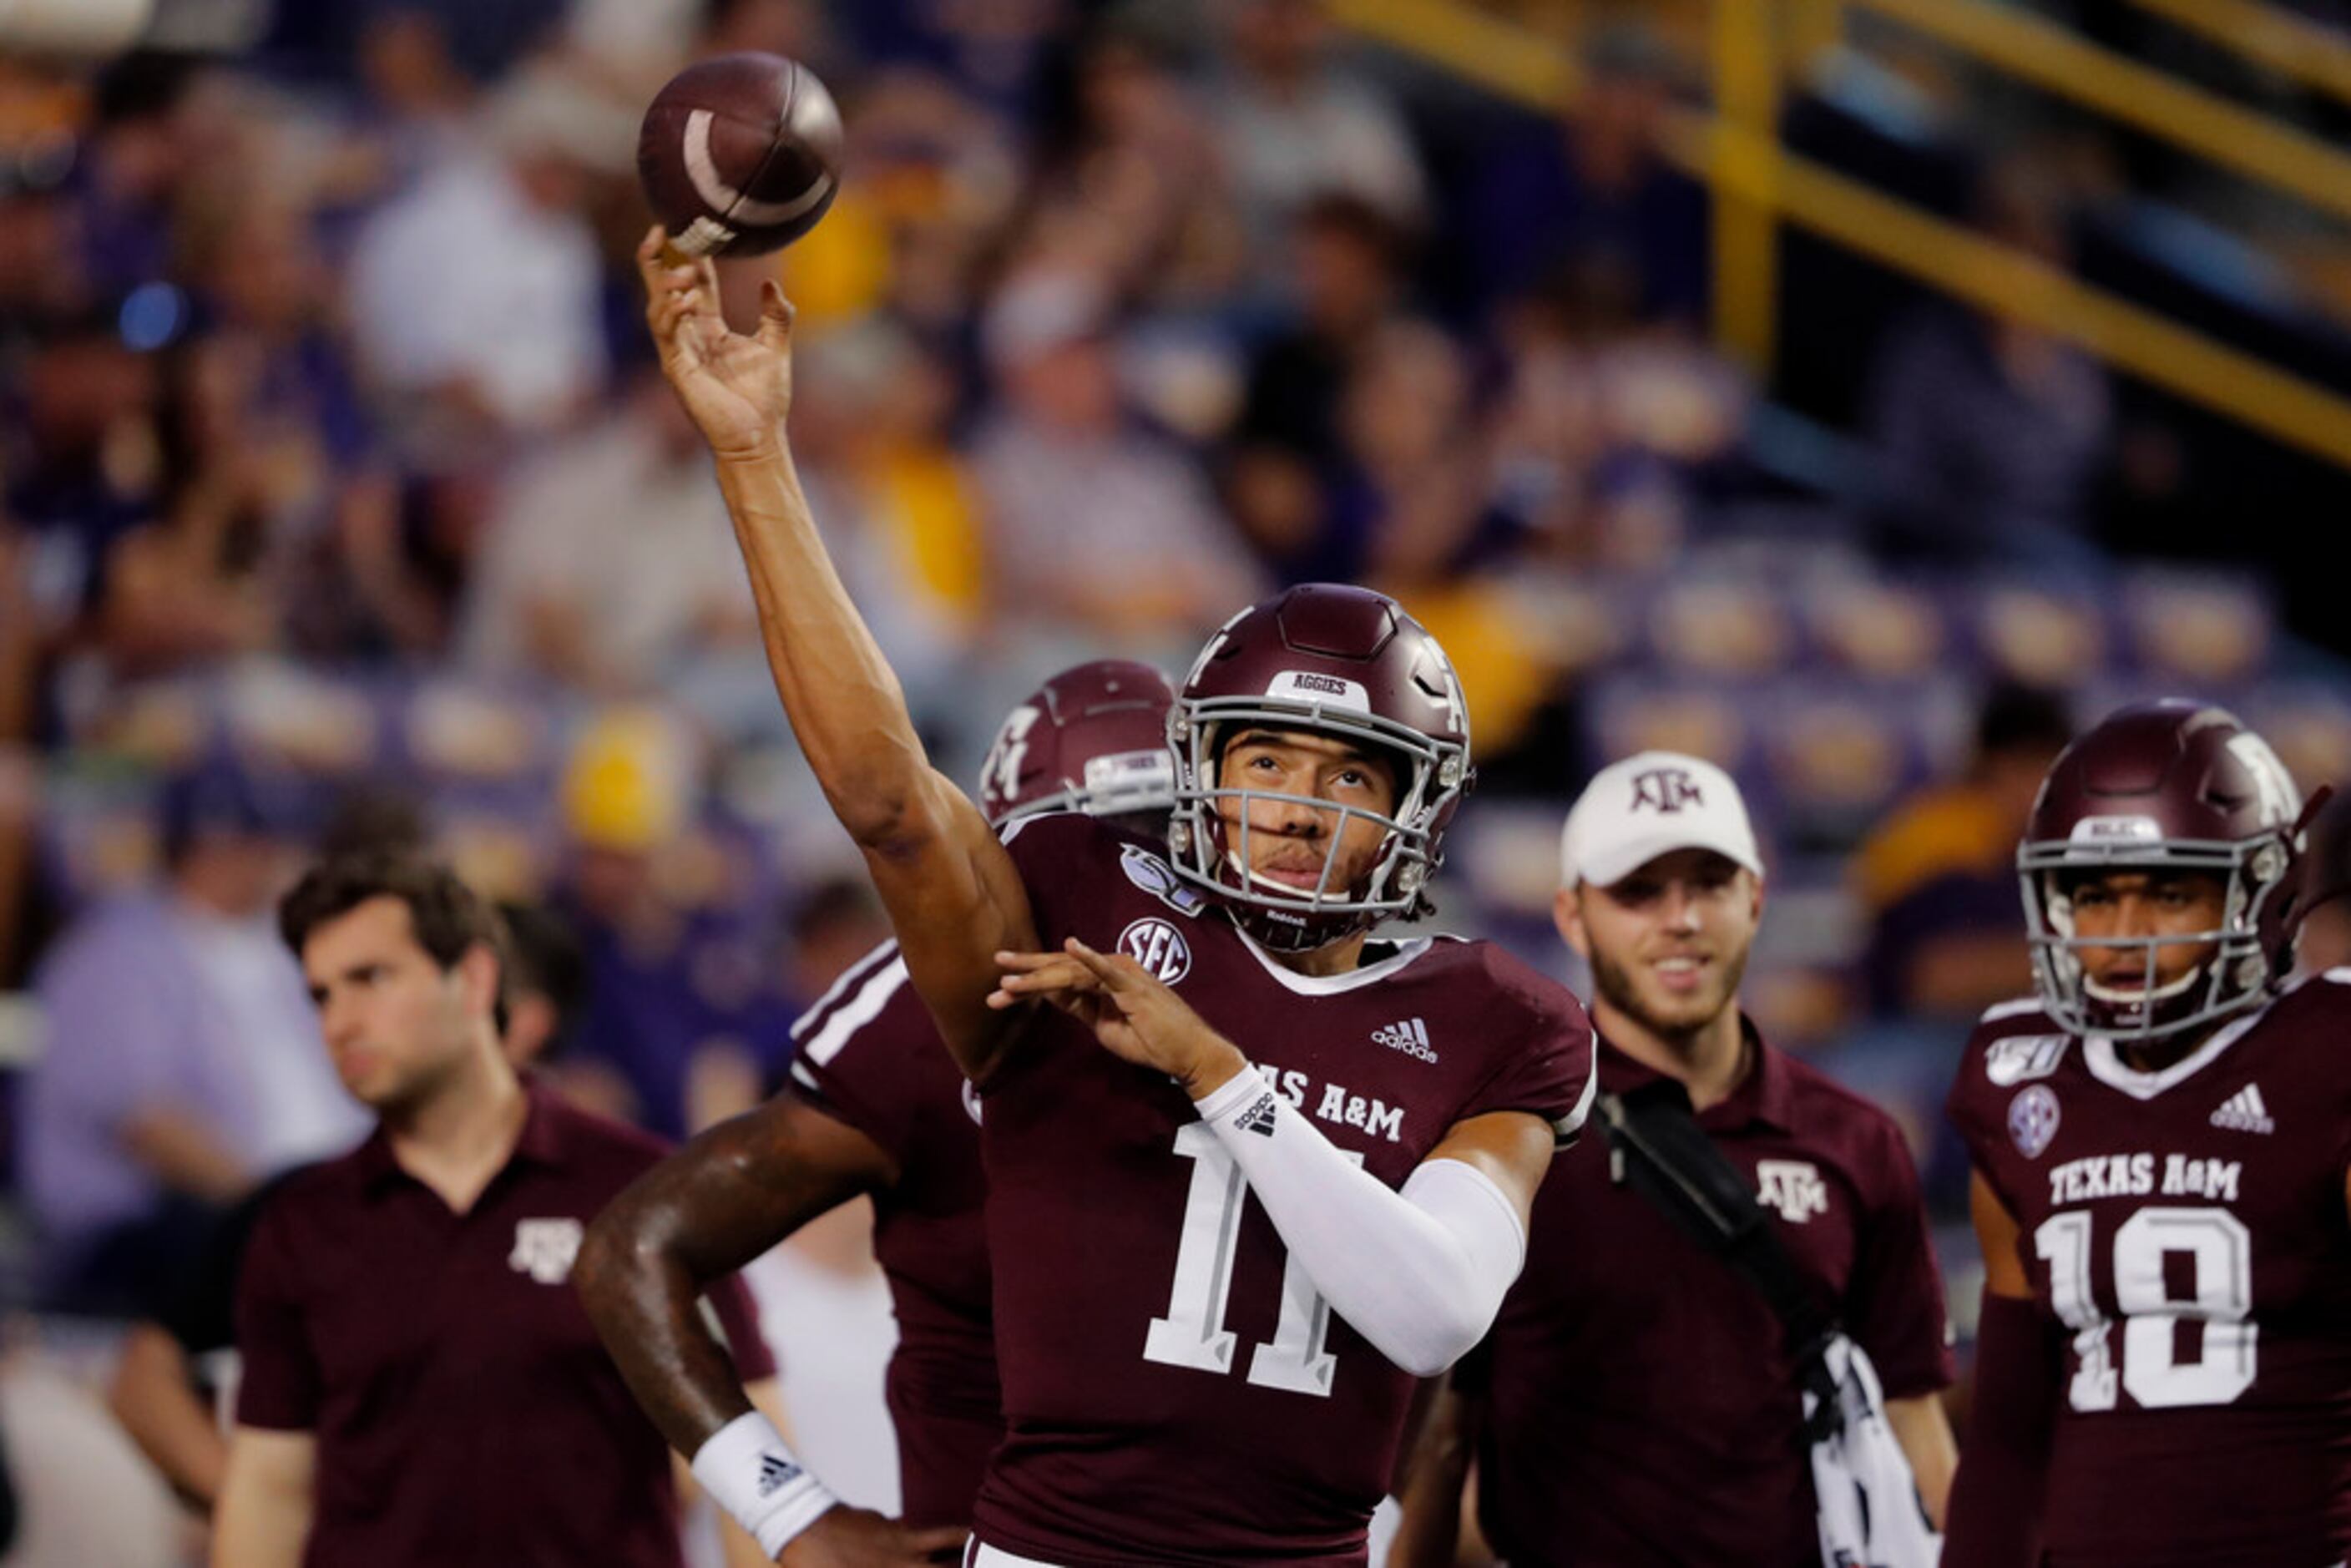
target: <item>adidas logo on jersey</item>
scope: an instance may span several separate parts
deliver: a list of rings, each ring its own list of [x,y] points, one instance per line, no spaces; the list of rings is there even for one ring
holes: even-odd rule
[[[2275,1124],[2268,1114],[2258,1085],[2248,1084],[2226,1101],[2210,1118],[2211,1125],[2224,1129],[2251,1133],[2270,1134],[2275,1131]]]
[[[1371,1038],[1376,1043],[1428,1062],[1437,1062],[1438,1059],[1430,1043],[1428,1032],[1423,1019],[1416,1017],[1372,1031]]]
[[[804,1473],[800,1466],[776,1454],[762,1454],[757,1490],[761,1498],[767,1498]]]
[[[1270,1138],[1273,1134],[1277,1114],[1277,1100],[1273,1093],[1269,1092],[1259,1097],[1236,1119],[1236,1124],[1239,1129]]]

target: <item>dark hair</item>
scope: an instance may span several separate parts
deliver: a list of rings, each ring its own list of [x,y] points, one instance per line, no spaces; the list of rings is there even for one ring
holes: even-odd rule
[[[2017,752],[2055,755],[2072,742],[2074,730],[2064,700],[2055,693],[2015,681],[2004,680],[1995,683],[1983,697],[1978,712],[1975,742],[1979,757]]]
[[[505,992],[511,997],[532,991],[545,996],[557,1012],[557,1025],[550,1050],[559,1049],[576,1021],[588,995],[590,977],[584,949],[568,924],[542,905],[502,900],[497,906],[507,941]]]
[[[313,865],[281,902],[277,916],[281,936],[298,959],[318,928],[377,898],[394,898],[407,906],[415,940],[445,973],[475,946],[486,946],[497,959],[500,977],[496,1022],[503,1033],[508,951],[503,926],[495,909],[447,866],[410,848],[390,844],[338,854]]]

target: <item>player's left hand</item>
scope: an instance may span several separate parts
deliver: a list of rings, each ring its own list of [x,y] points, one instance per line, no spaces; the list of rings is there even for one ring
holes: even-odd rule
[[[1247,1064],[1240,1051],[1211,1028],[1169,988],[1124,954],[1104,956],[1071,936],[1061,953],[996,953],[996,960],[1003,973],[987,1004],[1004,1009],[1032,998],[1044,999],[1090,1027],[1103,1046],[1123,1060],[1167,1073],[1196,1099],[1213,1091]]]

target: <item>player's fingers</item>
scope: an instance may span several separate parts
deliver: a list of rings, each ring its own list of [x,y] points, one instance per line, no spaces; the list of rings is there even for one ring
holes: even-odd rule
[[[1056,957],[1050,965],[1030,971],[1004,973],[999,977],[998,988],[1018,995],[1046,995],[1064,991],[1091,991],[1100,988],[1096,977],[1081,966]]]
[[[784,294],[778,282],[771,277],[763,280],[760,288],[761,312],[758,336],[763,344],[778,350],[789,347],[796,309]]]
[[[667,242],[666,231],[659,223],[651,226],[636,249],[636,257],[641,276],[646,282],[649,293],[653,292],[653,282],[659,269],[659,258]]]
[[[1066,961],[1061,954],[1050,952],[1022,952],[1011,950],[998,950],[992,956],[999,969],[1019,972],[1029,972],[1047,966]]]
[[[905,1533],[905,1544],[924,1557],[962,1547],[968,1537],[968,1530],[961,1527],[933,1527],[928,1529],[908,1530]]]
[[[1065,940],[1065,948],[1107,991],[1117,992],[1129,988],[1129,983],[1142,973],[1138,967],[1132,974],[1072,936]]]

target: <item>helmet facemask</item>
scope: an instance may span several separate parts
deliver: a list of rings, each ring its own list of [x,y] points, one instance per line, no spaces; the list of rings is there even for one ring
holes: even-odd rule
[[[1176,813],[1168,836],[1177,873],[1225,902],[1246,931],[1268,949],[1290,952],[1311,950],[1365,931],[1389,917],[1415,917],[1431,912],[1425,887],[1441,862],[1438,842],[1468,779],[1467,746],[1438,740],[1382,717],[1247,695],[1181,700],[1171,717],[1170,737],[1178,760]],[[1256,729],[1315,735],[1375,749],[1398,764],[1397,801],[1387,814],[1315,797],[1225,785],[1220,773],[1231,737]],[[1322,877],[1311,890],[1282,885],[1252,873],[1250,808],[1259,802],[1311,809],[1328,821]],[[1384,836],[1365,871],[1348,886],[1332,886],[1341,844],[1355,821],[1374,822]]]
[[[2266,1001],[2279,978],[2264,922],[2273,920],[2293,861],[2285,831],[2241,841],[2173,840],[2127,842],[2029,841],[2019,852],[2019,869],[2037,988],[2050,1018],[2072,1035],[2106,1037],[2123,1044],[2146,1044],[2210,1027]],[[2224,889],[2223,917],[2216,929],[2142,936],[2096,938],[2079,936],[2068,880],[2103,871],[2208,873],[2220,879]],[[2147,985],[2140,991],[2106,991],[2090,978],[2083,956],[2092,949],[2138,951]],[[2171,946],[2211,946],[2212,953],[2171,982],[2158,984],[2161,950]]]

